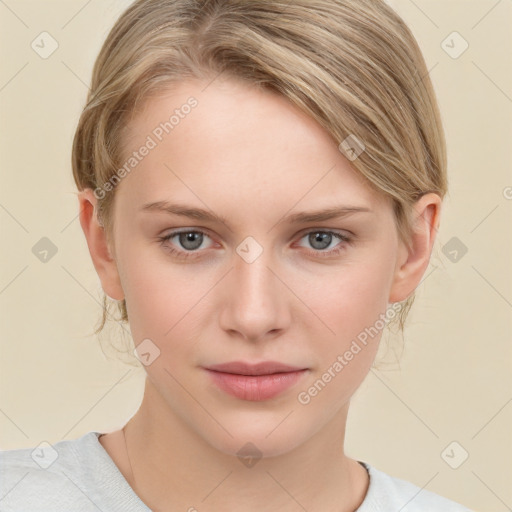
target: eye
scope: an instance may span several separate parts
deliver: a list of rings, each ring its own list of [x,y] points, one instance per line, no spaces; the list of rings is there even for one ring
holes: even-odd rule
[[[174,257],[181,259],[200,257],[203,249],[208,247],[202,247],[205,238],[210,238],[208,234],[204,231],[199,229],[186,229],[178,231],[173,231],[162,237],[157,237],[161,244]],[[344,251],[346,244],[352,243],[352,237],[335,231],[318,229],[305,232],[299,240],[307,239],[307,242],[314,250],[307,251],[314,256],[321,257],[333,257]],[[176,238],[175,242],[171,244],[167,243]]]
[[[164,246],[171,254],[180,258],[187,258],[199,256],[199,251],[206,237],[210,238],[205,231],[195,229],[193,230],[188,230],[174,231],[158,239],[163,247]],[[173,240],[176,237],[176,242],[174,247],[166,243]],[[175,248],[176,244],[179,248]]]
[[[351,242],[352,238],[344,234],[338,232],[327,230],[313,230],[306,233],[301,237],[301,240],[306,238],[308,243],[315,251],[309,251],[316,256],[325,257],[329,257],[337,255],[344,249],[346,244]],[[324,249],[331,247],[328,251]]]

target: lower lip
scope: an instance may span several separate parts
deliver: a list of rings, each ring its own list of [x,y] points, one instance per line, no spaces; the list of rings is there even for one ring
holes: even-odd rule
[[[220,372],[206,369],[211,376],[214,383],[221,389],[227,393],[240,399],[252,401],[261,401],[269,399],[279,394],[292,386],[300,380],[308,370],[303,370],[290,372],[256,376],[249,376]]]

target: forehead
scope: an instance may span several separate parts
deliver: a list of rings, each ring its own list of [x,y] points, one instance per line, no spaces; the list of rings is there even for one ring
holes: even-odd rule
[[[123,141],[125,149],[135,149],[149,134],[159,145],[172,146],[174,140],[179,147],[185,138],[189,141],[188,147],[194,145],[206,151],[212,143],[216,145],[229,146],[235,149],[237,143],[243,143],[246,152],[253,148],[257,142],[265,142],[267,152],[274,146],[280,147],[283,151],[290,147],[294,152],[309,148],[325,152],[326,146],[335,144],[327,132],[317,122],[301,111],[285,97],[268,89],[259,88],[243,81],[218,77],[210,82],[195,80],[182,81],[171,85],[165,90],[144,100],[139,106],[126,128]]]
[[[369,203],[381,200],[338,149],[337,145],[327,131],[283,96],[239,81],[217,78],[213,82],[185,81],[175,84],[165,92],[146,101],[127,127],[124,143],[124,158],[125,162],[145,146],[149,148],[118,186],[118,191],[125,189],[131,196],[130,200],[139,203],[163,199],[176,193],[177,188],[193,198],[193,187],[199,195],[222,193],[226,197],[240,196],[251,201],[255,195],[280,196],[283,205],[296,203],[303,196],[321,196],[337,194],[346,199],[356,195]]]

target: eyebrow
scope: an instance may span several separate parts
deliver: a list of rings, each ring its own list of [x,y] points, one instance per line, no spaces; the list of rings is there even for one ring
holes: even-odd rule
[[[342,206],[334,206],[320,210],[295,213],[285,217],[277,223],[287,222],[293,224],[313,222],[317,222],[345,217],[355,213],[366,212],[371,212],[371,209],[363,206],[344,205]],[[227,219],[210,211],[203,209],[185,205],[175,204],[165,201],[158,201],[145,204],[141,207],[141,211],[146,212],[150,212],[154,211],[177,215],[203,221],[219,222],[228,225]]]

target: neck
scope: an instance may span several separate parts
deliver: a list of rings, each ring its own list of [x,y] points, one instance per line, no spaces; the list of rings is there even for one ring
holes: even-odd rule
[[[357,461],[346,457],[343,450],[348,404],[320,431],[292,450],[272,456],[259,458],[257,453],[248,452],[253,458],[244,458],[213,446],[189,427],[179,415],[175,414],[160,396],[148,378],[142,405],[125,427],[127,454],[132,474],[124,475],[144,503],[154,511],[203,509],[211,512],[240,509],[240,503],[245,512],[275,510],[295,512],[299,507],[312,512],[354,512],[365,498],[369,481],[367,472]]]

